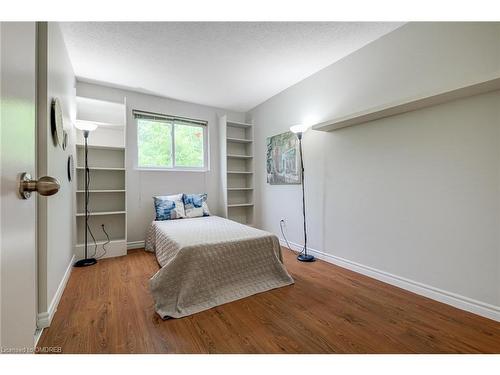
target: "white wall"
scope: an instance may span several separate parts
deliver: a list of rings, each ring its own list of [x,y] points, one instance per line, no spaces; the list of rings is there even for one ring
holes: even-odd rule
[[[67,159],[70,154],[75,154],[74,140],[75,140],[74,122],[76,118],[76,102],[75,79],[72,66],[65,46],[61,32],[57,23],[48,23],[47,38],[47,59],[41,68],[45,72],[39,75],[43,100],[46,106],[44,114],[39,122],[40,131],[45,133],[45,140],[40,139],[38,153],[39,159],[38,176],[48,175],[58,179],[61,186],[57,194],[49,198],[39,197],[39,252],[38,256],[39,288],[39,324],[43,326],[48,324],[54,312],[64,286],[66,273],[71,266],[74,244],[74,219],[73,212],[74,198],[73,183],[68,181],[67,174]],[[50,110],[51,100],[56,97],[59,99],[63,110],[64,126],[69,135],[68,147],[64,150],[59,146],[55,146],[52,141],[50,125]]]
[[[500,318],[500,94],[496,92],[449,103],[329,133],[311,131],[306,133],[304,143],[309,240],[311,247],[334,258],[342,259],[458,295],[477,304],[494,305]],[[249,113],[256,125],[256,214],[259,227],[279,234],[279,219],[286,218],[288,238],[295,243],[302,243],[300,186],[271,186],[266,183],[265,158],[265,138],[286,131],[290,126],[299,123],[315,123],[445,87],[458,86],[500,76],[500,23],[415,23],[405,25],[261,104]]]
[[[126,162],[127,170],[127,228],[128,242],[143,241],[148,227],[154,217],[153,196],[185,192],[187,193],[208,192],[208,206],[214,213],[218,213],[219,201],[219,161],[218,125],[217,116],[227,114],[233,120],[240,121],[244,119],[244,114],[240,113],[230,112],[220,109],[135,92],[79,82],[76,87],[78,96],[110,101],[121,102],[126,98],[127,110],[127,129],[126,134],[127,158]],[[135,169],[137,153],[137,140],[136,125],[132,113],[134,109],[186,117],[204,120],[208,121],[210,171],[204,172],[156,171],[147,171]]]

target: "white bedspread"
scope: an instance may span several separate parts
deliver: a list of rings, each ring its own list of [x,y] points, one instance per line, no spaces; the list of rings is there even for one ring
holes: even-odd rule
[[[292,284],[293,280],[284,267],[279,242],[276,235],[215,216],[162,221],[154,221],[149,230],[146,242],[146,250],[154,251],[161,268],[150,280],[150,286],[155,302],[155,309],[162,318],[174,317],[179,318],[264,291]]]

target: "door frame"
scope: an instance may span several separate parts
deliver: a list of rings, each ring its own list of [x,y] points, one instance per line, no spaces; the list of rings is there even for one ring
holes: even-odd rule
[[[44,125],[48,118],[47,95],[47,75],[48,53],[48,22],[36,22],[36,130],[36,167],[38,176],[48,175],[47,157],[42,155],[42,153],[47,153],[48,142],[50,141],[47,136],[47,130]],[[44,327],[40,327],[40,311],[48,311],[41,309],[40,305],[41,301],[40,297],[44,291],[40,291],[40,285],[47,285],[40,280],[43,274],[47,277],[46,272],[41,271],[47,268],[47,259],[40,256],[42,252],[41,246],[47,246],[47,231],[48,225],[47,218],[47,199],[37,194],[36,199],[36,213],[37,217],[36,234],[36,306],[37,334],[39,339]]]

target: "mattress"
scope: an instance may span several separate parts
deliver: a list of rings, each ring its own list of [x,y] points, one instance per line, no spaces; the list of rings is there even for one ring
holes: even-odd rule
[[[183,317],[258,293],[293,284],[293,280],[284,266],[278,238],[273,234],[215,216],[152,222],[146,240],[146,250],[154,252],[161,268],[150,280],[150,287],[155,303],[155,310],[163,319]]]

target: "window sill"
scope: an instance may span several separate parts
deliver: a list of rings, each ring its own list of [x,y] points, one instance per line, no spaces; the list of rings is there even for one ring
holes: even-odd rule
[[[198,172],[196,173],[205,172],[209,172],[209,169],[199,169],[179,168],[151,168],[135,167],[134,169],[138,171],[142,171],[161,172]]]

